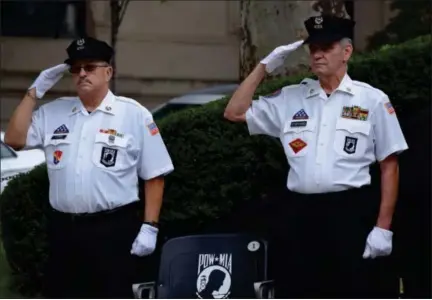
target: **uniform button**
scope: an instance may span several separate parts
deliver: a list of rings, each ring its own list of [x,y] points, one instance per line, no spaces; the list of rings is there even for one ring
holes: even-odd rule
[[[327,125],[328,124],[323,124],[323,127],[326,127]]]
[[[320,142],[320,146],[323,146],[325,144],[321,143]]]

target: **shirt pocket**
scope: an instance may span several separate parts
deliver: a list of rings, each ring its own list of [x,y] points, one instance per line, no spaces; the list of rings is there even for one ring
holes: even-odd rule
[[[284,125],[283,136],[282,135],[283,148],[285,149],[285,153],[289,158],[302,157],[308,153],[312,143],[316,128],[316,123],[314,119],[300,120],[293,120],[295,119],[287,121]]]
[[[336,130],[334,144],[334,149],[337,154],[344,157],[352,158],[356,158],[363,157],[366,153],[367,150],[371,126],[370,122],[366,121],[352,120],[341,118],[336,122]]]
[[[45,135],[44,148],[46,159],[47,168],[50,169],[55,170],[64,168],[69,162],[71,158],[71,142],[68,138],[68,136],[49,134],[50,135]]]
[[[92,160],[94,164],[98,167],[102,169],[114,171],[119,170],[125,169],[131,166],[132,163],[129,160],[127,148],[128,148],[128,141],[129,139],[127,135],[125,135],[121,138],[116,136],[103,133],[97,133],[96,136],[93,151]]]

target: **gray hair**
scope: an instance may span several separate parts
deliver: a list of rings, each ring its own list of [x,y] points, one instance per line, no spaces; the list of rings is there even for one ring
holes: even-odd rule
[[[349,38],[344,38],[341,40],[340,41],[341,46],[346,47],[344,46],[351,45],[353,44],[351,39]]]

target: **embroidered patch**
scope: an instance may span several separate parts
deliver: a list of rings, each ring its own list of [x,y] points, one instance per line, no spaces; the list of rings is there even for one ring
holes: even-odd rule
[[[345,106],[342,108],[342,112],[341,117],[351,119],[365,121],[367,120],[369,111],[366,109],[362,108],[359,106],[355,106],[347,107],[349,106]]]
[[[103,130],[105,129],[100,129],[99,131],[100,133],[109,134],[111,136],[116,136],[121,138],[125,136],[123,135],[125,134],[119,133],[115,130],[113,129],[109,129]]]
[[[62,152],[63,151],[58,150],[54,151],[53,156],[53,162],[54,164],[58,164],[60,161],[62,156]]]
[[[290,126],[291,128],[296,127],[305,127],[307,125],[307,121],[295,121],[291,122]]]
[[[66,134],[63,134],[59,135],[53,135],[51,138],[51,140],[55,140],[64,139],[68,136]]]
[[[102,147],[100,162],[100,163],[106,167],[111,167],[115,166],[116,162],[117,154],[118,151],[119,150],[106,147]]]
[[[69,133],[69,131],[66,125],[64,124],[63,124],[54,131],[53,134],[56,134]]]
[[[385,103],[384,105],[389,114],[391,114],[395,113],[395,111],[391,103],[389,102]]]
[[[299,138],[297,138],[289,143],[290,146],[294,152],[296,154],[308,145],[305,142]]]
[[[308,119],[309,117],[305,111],[303,110],[305,109],[302,109],[300,110],[296,113],[294,114],[293,119],[297,120],[301,120]]]
[[[66,125],[64,124],[54,130],[53,135],[51,138],[51,140],[64,139],[66,138],[69,131]]]
[[[152,136],[157,134],[158,132],[159,134],[159,130],[155,122],[151,122],[151,123],[147,125],[148,129],[149,129],[150,133]]]
[[[354,137],[352,137],[346,136],[343,150],[348,154],[354,154],[356,150],[357,144],[358,139]]]

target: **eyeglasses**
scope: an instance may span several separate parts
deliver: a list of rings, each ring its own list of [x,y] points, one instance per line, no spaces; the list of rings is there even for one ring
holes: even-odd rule
[[[82,69],[87,73],[93,72],[96,68],[101,67],[108,67],[108,65],[100,65],[92,64],[88,64],[86,65],[80,65],[82,66],[76,65],[77,66],[72,66],[69,68],[69,72],[72,74],[78,74],[81,72],[81,68]]]

